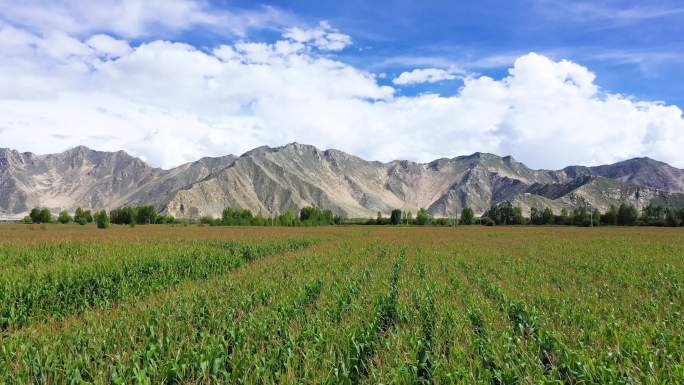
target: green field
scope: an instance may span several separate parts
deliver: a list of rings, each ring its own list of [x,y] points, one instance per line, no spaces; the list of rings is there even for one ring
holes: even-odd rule
[[[0,225],[0,384],[684,384],[684,230],[674,228],[458,227],[454,228],[386,227],[245,228],[156,225],[97,230],[94,226]]]

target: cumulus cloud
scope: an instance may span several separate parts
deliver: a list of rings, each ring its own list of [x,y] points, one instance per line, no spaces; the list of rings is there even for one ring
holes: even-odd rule
[[[322,50],[335,51],[339,51],[350,45],[352,41],[350,36],[339,32],[337,29],[331,27],[329,23],[322,21],[316,28],[308,28],[292,27],[287,29],[283,35],[286,38],[302,44],[308,44]]]
[[[104,34],[98,34],[89,38],[86,42],[87,45],[98,52],[108,57],[115,58],[122,56],[130,52],[131,48],[127,41],[116,39]]]
[[[425,83],[434,83],[445,80],[451,80],[456,79],[456,74],[447,70],[436,68],[424,68],[422,69],[416,69],[407,72],[403,72],[392,81],[395,85],[411,85]]]
[[[572,164],[598,164],[646,155],[684,167],[684,121],[680,108],[657,102],[644,101],[599,89],[592,71],[578,64],[531,53],[517,58],[506,76],[499,79],[482,76],[469,76],[453,96],[422,94],[418,96],[398,96],[393,88],[379,83],[379,76],[326,56],[318,33],[288,30],[280,41],[265,43],[246,40],[201,49],[181,42],[153,40],[132,47],[130,42],[102,34],[78,37],[65,33],[45,34],[0,24],[0,142],[4,146],[41,153],[55,152],[80,144],[104,150],[124,149],[158,166],[169,167],[207,155],[238,154],[260,145],[279,145],[294,141],[343,150],[369,159],[386,160],[405,158],[423,161],[479,151],[510,154],[532,166],[554,168]]]

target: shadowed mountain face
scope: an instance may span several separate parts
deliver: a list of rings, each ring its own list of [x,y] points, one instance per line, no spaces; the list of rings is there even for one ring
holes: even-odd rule
[[[196,218],[203,215],[219,215],[224,207],[242,207],[267,215],[312,205],[327,208],[350,217],[372,217],[379,211],[386,214],[394,208],[416,211],[422,206],[438,216],[454,215],[464,207],[472,207],[478,214],[493,205],[508,200],[528,211],[532,207],[570,208],[588,203],[601,210],[624,201],[642,207],[651,202],[673,206],[684,205],[684,171],[647,158],[638,158],[610,165],[594,167],[571,166],[559,171],[533,170],[512,158],[480,153],[448,159],[444,158],[425,164],[406,161],[372,162],[335,150],[322,151],[312,146],[293,143],[277,148],[259,147],[238,157],[205,158],[168,170],[154,168],[124,152],[101,152],[79,147],[58,154],[38,155],[0,148],[0,218],[19,218],[36,206],[47,207],[55,211],[80,207],[95,209],[110,209],[126,205],[153,204],[159,209],[176,216]]]

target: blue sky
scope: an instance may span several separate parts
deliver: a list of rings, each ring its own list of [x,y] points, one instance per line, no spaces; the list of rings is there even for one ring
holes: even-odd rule
[[[684,18],[684,4],[680,1],[597,1],[519,0],[515,1],[483,0],[475,2],[434,1],[319,1],[277,1],[259,4],[276,7],[310,24],[325,20],[353,37],[356,46],[339,55],[346,61],[373,71],[384,71],[395,74],[418,65],[426,67],[456,65],[491,76],[501,76],[519,55],[533,51],[558,59],[567,59],[586,66],[596,73],[599,85],[614,92],[626,93],[641,98],[684,106]],[[253,1],[213,1],[215,7],[255,8]],[[403,91],[407,93],[420,92],[426,89],[455,93],[450,83],[448,86],[414,87]],[[255,36],[262,35],[264,39],[275,38],[270,31],[254,31]],[[203,44],[202,38],[191,37],[196,43]]]
[[[339,8],[318,6],[316,1],[306,1],[286,6],[294,12],[306,13],[310,17],[331,19],[344,30],[352,31],[359,30],[359,43],[372,47],[374,52],[359,57],[373,57],[374,53],[381,57],[410,57],[423,58],[428,66],[431,58],[436,63],[472,63],[473,69],[485,74],[500,75],[513,63],[509,58],[532,51],[559,59],[568,59],[591,68],[597,75],[599,85],[616,92],[628,93],[641,98],[666,101],[673,104],[684,105],[684,13],[684,3],[677,1],[639,1],[587,2],[526,0],[509,2],[487,0],[475,2],[432,1],[423,2],[401,1],[392,3],[356,1],[338,2]],[[401,70],[400,66],[387,66],[389,71]],[[395,17],[388,9],[396,10],[399,17]],[[373,8],[361,6],[372,2]]]
[[[279,145],[293,141],[341,149],[370,159],[387,160],[402,158],[422,161],[480,151],[510,154],[534,167],[561,167],[568,164],[599,164],[647,155],[684,168],[684,120],[680,111],[684,103],[684,4],[676,1],[584,1],[540,0],[457,2],[451,1],[282,1],[106,0],[93,4],[70,0],[57,2],[0,0],[0,81],[7,85],[0,93],[0,145],[45,154],[81,144],[105,150],[124,149],[156,165],[167,168],[206,155],[238,154],[260,144]]]

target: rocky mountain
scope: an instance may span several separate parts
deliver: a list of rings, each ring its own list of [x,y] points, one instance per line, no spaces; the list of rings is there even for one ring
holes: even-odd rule
[[[33,207],[46,207],[56,212],[62,209],[73,210],[77,207],[96,209],[111,209],[125,205],[150,203],[160,207],[179,189],[201,180],[232,163],[235,157],[231,155],[218,158],[204,158],[170,170],[163,170],[151,167],[141,160],[131,156],[123,151],[113,152],[95,151],[82,146],[58,154],[38,155],[30,153],[21,153],[8,149],[0,149],[0,218],[10,219],[22,217]]]
[[[648,158],[637,158],[614,164],[594,167],[571,166],[560,170],[533,170],[509,156],[481,153],[420,163],[402,160],[385,163],[369,161],[337,150],[320,150],[313,146],[294,143],[279,147],[259,147],[238,157],[205,158],[168,170],[154,168],[124,152],[102,152],[79,147],[58,154],[38,155],[0,148],[0,218],[19,218],[35,206],[47,207],[56,212],[62,209],[74,210],[78,206],[94,209],[110,209],[124,205],[153,204],[159,209],[175,216],[195,218],[205,215],[219,215],[224,207],[243,207],[267,215],[311,205],[328,208],[351,217],[372,217],[379,211],[386,214],[394,208],[415,211],[423,207],[438,216],[454,215],[464,207],[471,207],[479,214],[494,204],[510,200],[527,211],[532,207],[571,208],[589,203],[601,210],[622,202],[629,202],[640,208],[652,202],[668,206],[684,206],[684,171]]]

